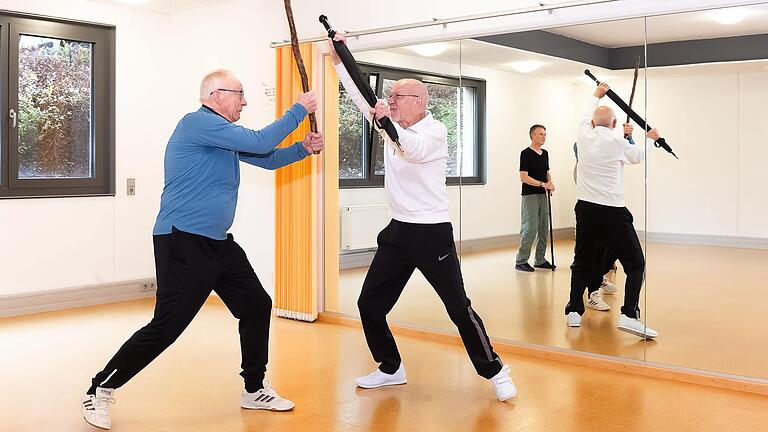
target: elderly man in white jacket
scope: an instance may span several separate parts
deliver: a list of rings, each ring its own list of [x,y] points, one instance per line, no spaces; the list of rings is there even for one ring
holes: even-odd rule
[[[572,269],[570,300],[565,309],[567,325],[571,327],[579,327],[584,310],[583,292],[591,281],[599,280],[604,272],[607,251],[611,249],[621,263],[626,275],[625,296],[617,329],[645,338],[654,338],[659,334],[640,321],[639,299],[645,268],[645,262],[641,245],[633,225],[633,216],[625,206],[623,166],[643,162],[648,146],[660,136],[655,128],[647,132],[646,146],[632,145],[622,136],[615,134],[616,118],[612,109],[605,106],[598,107],[599,100],[608,92],[609,86],[603,82],[597,87],[588,103],[578,127],[577,147],[579,159],[577,169],[576,240]]]
[[[494,384],[497,398],[503,401],[514,397],[516,389],[509,375],[509,369],[494,351],[480,318],[472,308],[465,291],[451,226],[446,181],[448,152],[447,127],[427,112],[428,94],[426,86],[418,80],[404,79],[393,84],[389,97],[371,109],[352,80],[329,40],[330,52],[341,82],[351,98],[369,121],[386,116],[393,121],[399,137],[400,148],[379,130],[384,141],[385,187],[392,220],[377,237],[378,248],[363,285],[358,305],[366,339],[375,361],[381,364],[375,371],[356,380],[358,387],[373,388],[406,383],[406,374],[393,336],[387,325],[386,316],[394,306],[414,270],[419,269],[441,298],[452,321],[457,327],[470,358],[477,372]],[[336,35],[336,40],[344,40],[344,36]]]

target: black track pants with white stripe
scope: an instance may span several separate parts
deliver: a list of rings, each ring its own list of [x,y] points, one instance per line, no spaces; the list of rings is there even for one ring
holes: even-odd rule
[[[234,240],[231,234],[224,240],[216,240],[174,229],[172,234],[153,236],[157,279],[156,303],[152,320],[128,339],[104,368],[93,379],[89,393],[94,393],[96,387],[119,388],[145,367],[174,342],[188,326],[201,308],[212,291],[216,292],[239,323],[242,360],[242,375],[247,390],[252,393],[263,387],[262,383],[265,373],[268,356],[269,330],[272,304],[271,299],[262,286],[242,249]],[[203,345],[200,349],[200,361],[204,361],[206,349]]]
[[[386,317],[394,306],[415,269],[419,270],[433,287],[442,301],[450,318],[457,327],[465,347],[478,374],[486,378],[491,378],[501,370],[502,363],[493,349],[481,319],[473,309],[465,291],[460,267],[453,236],[452,226],[449,222],[434,224],[415,224],[392,220],[388,226],[377,235],[378,248],[365,279],[358,303],[361,319],[367,342],[375,361],[381,363],[379,368],[382,372],[392,374],[398,369],[401,359],[393,336],[387,324]]]

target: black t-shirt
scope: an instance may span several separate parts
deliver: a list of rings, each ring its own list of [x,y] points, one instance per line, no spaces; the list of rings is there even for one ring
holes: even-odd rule
[[[527,171],[530,177],[543,182],[547,182],[547,173],[549,170],[548,152],[542,148],[542,154],[540,155],[529,146],[521,152],[520,159],[520,166],[519,171]],[[523,182],[522,187],[522,195],[540,194],[544,194],[545,190],[543,187],[533,186]]]

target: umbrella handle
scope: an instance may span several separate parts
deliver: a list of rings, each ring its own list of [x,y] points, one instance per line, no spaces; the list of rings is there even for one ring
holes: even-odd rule
[[[325,28],[328,32],[328,37],[332,39],[336,36],[336,31],[332,29],[329,23],[328,22],[328,17],[324,15],[320,15],[319,20],[320,24],[321,22]]]
[[[600,82],[589,70],[590,69],[585,69],[584,73],[590,78],[595,81],[599,86]]]

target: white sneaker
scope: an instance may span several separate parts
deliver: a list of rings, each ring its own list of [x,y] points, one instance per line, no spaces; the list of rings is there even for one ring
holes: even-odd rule
[[[588,300],[587,305],[589,308],[600,311],[606,311],[611,309],[611,306],[606,303],[603,299],[601,295],[599,290],[598,290],[591,293]]]
[[[244,388],[241,395],[241,407],[247,409],[281,411],[289,411],[295,407],[294,402],[280,397],[277,393],[271,386],[268,380],[264,379],[263,383],[264,388],[252,393],[247,392]]]
[[[567,316],[567,325],[570,327],[580,327],[581,321],[581,317],[578,313],[574,312],[570,312]]]
[[[96,427],[107,430],[111,429],[111,422],[109,416],[109,405],[115,403],[114,394],[115,389],[108,389],[97,387],[95,395],[85,394],[81,399],[81,412],[86,422]]]
[[[368,375],[356,378],[356,382],[357,386],[368,389],[381,387],[385,386],[405,384],[407,381],[403,363],[401,363],[397,371],[393,374],[387,374],[377,369]]]
[[[500,372],[490,379],[494,386],[498,400],[503,402],[514,397],[517,392],[516,388],[509,374],[509,365],[504,364]]]
[[[607,294],[615,294],[618,290],[618,289],[615,284],[611,283],[608,279],[608,278],[604,276],[603,279],[602,283],[599,289],[604,293]]]
[[[652,339],[658,336],[658,332],[645,325],[640,319],[634,318],[630,318],[623,314],[621,314],[617,327],[619,330],[624,331],[645,339]]]

